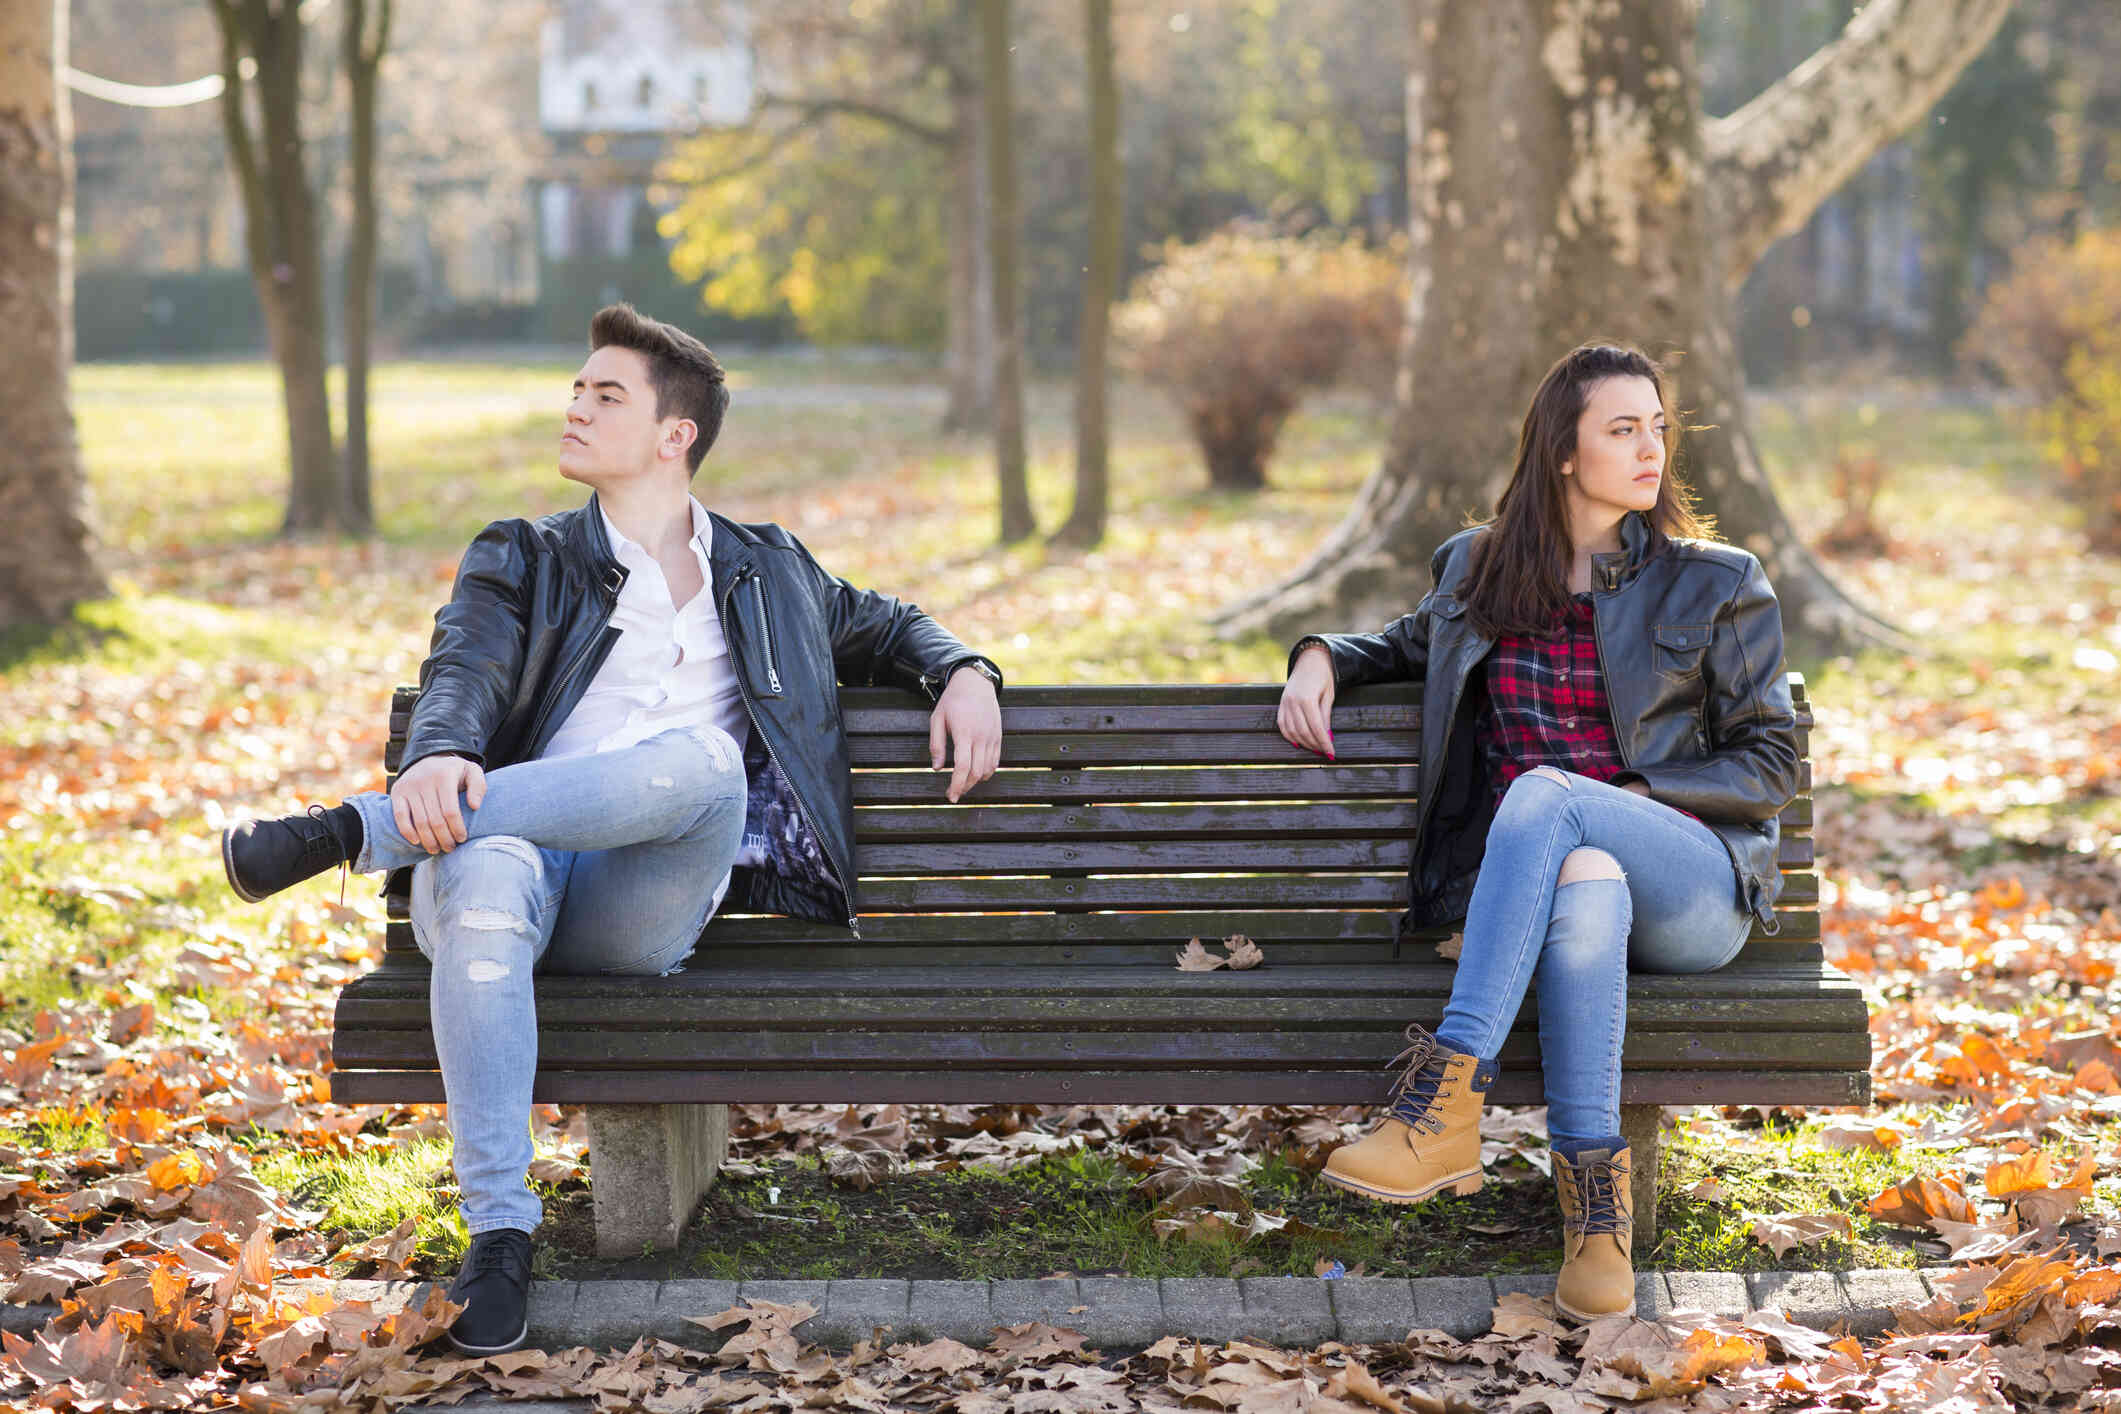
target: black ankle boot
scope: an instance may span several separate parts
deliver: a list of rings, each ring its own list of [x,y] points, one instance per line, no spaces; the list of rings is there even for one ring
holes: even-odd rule
[[[232,889],[246,902],[256,902],[352,858],[324,806],[316,805],[306,813],[269,820],[245,821],[222,832],[222,853],[226,875]]]

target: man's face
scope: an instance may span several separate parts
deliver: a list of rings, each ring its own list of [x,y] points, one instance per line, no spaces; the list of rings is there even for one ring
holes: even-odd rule
[[[684,456],[695,430],[690,420],[673,416],[658,418],[646,356],[629,349],[608,345],[592,353],[576,375],[559,445],[558,468],[563,476],[602,490],[633,479],[675,470],[682,479],[687,472]]]

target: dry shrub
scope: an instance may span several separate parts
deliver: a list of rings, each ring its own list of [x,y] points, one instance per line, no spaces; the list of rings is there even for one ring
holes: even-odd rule
[[[2052,238],[2031,242],[2020,250],[2011,275],[1993,287],[1961,350],[1966,358],[1991,364],[2014,386],[2032,395],[2040,403],[2035,417],[2074,499],[2085,509],[2091,548],[2121,555],[2121,231],[2094,230],[2066,243]]]
[[[1379,390],[1390,386],[1403,314],[1404,261],[1398,254],[1336,235],[1276,236],[1240,225],[1227,228],[1196,244],[1166,243],[1160,263],[1137,278],[1115,316],[1115,331],[1125,365],[1172,396],[1189,422],[1216,488],[1252,490],[1265,485],[1265,468],[1283,426],[1306,394],[1346,378]]]
[[[1873,450],[1846,448],[1835,455],[1831,482],[1833,494],[1841,510],[1838,518],[1820,537],[1816,545],[1827,553],[1855,557],[1886,557],[1892,555],[1897,546],[1876,518],[1875,504],[1890,475],[1886,461]]]

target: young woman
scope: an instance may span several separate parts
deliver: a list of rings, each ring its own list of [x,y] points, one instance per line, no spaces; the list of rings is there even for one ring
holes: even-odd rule
[[[1408,929],[1463,921],[1463,947],[1445,1017],[1434,1035],[1410,1025],[1404,1071],[1375,1130],[1329,1157],[1325,1179],[1364,1196],[1402,1204],[1481,1186],[1479,1118],[1503,1042],[1536,978],[1549,1129],[1566,1237],[1556,1305],[1579,1320],[1634,1311],[1630,1154],[1618,1125],[1627,971],[1700,972],[1728,963],[1758,923],[1774,929],[1780,813],[1796,790],[1799,761],[1777,601],[1755,557],[1711,539],[1671,461],[1675,430],[1658,365],[1634,348],[1594,343],[1571,351],[1545,375],[1524,422],[1514,471],[1491,520],[1447,540],[1431,561],[1436,587],[1415,610],[1377,633],[1307,636],[1295,645],[1277,722],[1288,741],[1330,757],[1335,689],[1368,682],[1419,681],[1425,709]]]

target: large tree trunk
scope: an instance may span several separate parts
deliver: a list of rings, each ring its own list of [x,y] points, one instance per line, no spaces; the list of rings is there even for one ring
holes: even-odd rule
[[[1004,545],[1023,539],[1037,530],[1027,487],[1018,278],[1018,214],[1013,127],[1012,65],[1009,50],[1010,6],[1008,0],[987,0],[979,7],[989,199],[987,233],[992,275],[996,376],[994,434],[999,492],[999,539]]]
[[[988,210],[981,91],[970,77],[952,75],[952,136],[948,157],[951,172],[945,349],[946,401],[943,426],[946,431],[961,432],[991,429],[995,394],[992,286],[986,237]],[[971,19],[970,0],[961,6],[967,22]]]
[[[345,443],[343,472],[352,530],[365,535],[374,529],[369,438],[369,379],[377,237],[377,210],[375,186],[375,113],[379,66],[390,35],[392,0],[378,0],[372,27],[367,0],[344,0],[342,48],[350,95],[350,135],[349,168],[353,215],[344,275],[342,324],[345,349]]]
[[[68,390],[73,358],[72,257],[72,122],[67,90],[57,77],[67,62],[68,0],[15,0],[0,19],[0,329],[0,426],[8,431],[0,462],[0,627],[60,622],[76,603],[109,592],[96,558]]]
[[[1473,515],[1486,515],[1511,464],[1517,426],[1539,376],[1562,351],[1591,336],[1631,339],[1668,358],[1690,424],[1682,462],[1727,537],[1761,555],[1778,589],[1793,656],[1804,658],[1893,634],[1835,586],[1796,535],[1765,476],[1748,433],[1732,306],[1737,285],[1773,239],[1793,231],[1880,146],[1914,122],[1995,32],[2011,0],[1873,0],[1840,37],[1733,116],[1708,124],[1700,111],[1693,0],[1652,0],[1613,9],[1575,0],[1496,0],[1480,5],[1408,0],[1418,54],[1408,85],[1411,291],[1388,451],[1343,522],[1288,581],[1225,611],[1223,631],[1278,634],[1382,621],[1410,608],[1426,587],[1429,551]]]
[[[1076,484],[1073,510],[1054,538],[1061,543],[1084,547],[1097,545],[1105,532],[1109,500],[1108,364],[1110,308],[1115,295],[1121,252],[1121,171],[1118,148],[1119,106],[1112,28],[1112,0],[1085,0],[1086,40],[1088,60],[1090,205],[1087,253],[1079,328],[1076,394]]]
[[[302,29],[297,6],[265,0],[210,0],[223,38],[223,126],[245,211],[247,256],[281,377],[290,466],[290,489],[283,533],[291,535],[362,529],[334,451],[326,377],[323,265],[314,198],[308,179],[300,118]],[[244,106],[241,62],[246,53],[255,59],[258,124],[255,138]]]

